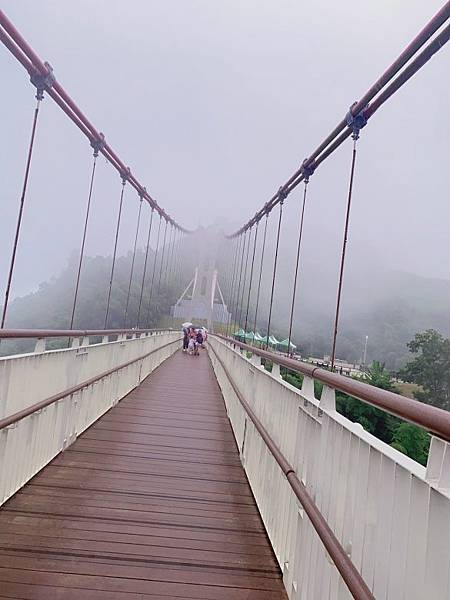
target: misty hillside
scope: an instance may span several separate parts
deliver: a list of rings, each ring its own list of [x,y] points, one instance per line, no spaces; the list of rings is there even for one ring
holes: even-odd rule
[[[396,370],[406,362],[409,354],[406,344],[413,338],[415,333],[430,328],[436,329],[446,336],[450,335],[450,281],[425,277],[400,271],[391,270],[380,262],[370,248],[364,248],[364,253],[349,253],[345,271],[337,351],[338,357],[356,362],[362,359],[365,337],[369,336],[367,354],[367,361],[377,360],[384,362],[389,369]],[[315,244],[314,252],[305,252],[300,266],[293,332],[293,340],[302,354],[320,356],[330,354],[336,302],[339,261],[339,255],[330,255],[328,244]],[[293,241],[280,249],[275,290],[271,332],[279,338],[285,338],[288,334],[293,282]],[[269,245],[263,271],[261,298],[258,316],[258,327],[261,333],[266,332],[273,263],[273,245]]]
[[[40,284],[38,290],[21,297],[16,298],[10,303],[6,324],[7,328],[18,328],[65,329],[69,328],[78,258],[74,255],[60,274]],[[112,259],[108,257],[97,256],[84,258],[74,324],[74,329],[102,329],[104,324]],[[124,319],[131,267],[132,253],[117,258],[112,290],[109,316],[107,328],[136,327],[144,263],[144,251],[137,251],[126,324]],[[141,309],[140,327],[152,328],[158,326],[162,317],[168,314],[169,308],[174,301],[174,290],[162,287],[157,295],[157,283],[160,265],[157,258],[155,280],[150,306],[148,301],[153,267],[154,253],[149,251],[146,281]],[[7,342],[24,351],[29,349],[30,341]],[[2,354],[7,350],[3,349]]]
[[[356,261],[350,262],[346,272],[337,350],[338,357],[352,361],[359,361],[362,357],[365,335],[369,335],[367,361],[379,360],[395,371],[404,364],[408,356],[407,342],[419,331],[433,328],[450,337],[450,281],[428,278],[406,273],[387,270],[365,260],[363,269]],[[320,356],[330,353],[336,294],[336,279],[333,264],[316,254],[315,260],[306,261],[300,274],[293,334],[293,339],[302,354]],[[15,299],[10,306],[6,326],[20,328],[68,328],[77,262],[75,255],[60,274],[41,284],[37,291]],[[111,257],[87,257],[83,267],[74,328],[103,328],[111,264]],[[281,339],[287,336],[292,287],[292,269],[287,257],[280,256],[272,321],[272,333]],[[108,328],[120,328],[124,326],[124,314],[131,262],[131,253],[117,259]],[[176,298],[178,290],[162,290],[157,298],[154,292],[149,313],[146,312],[154,253],[150,252],[144,296],[143,326],[156,326]],[[185,280],[189,281],[201,250],[201,236],[187,236],[181,257]],[[144,256],[142,250],[137,253],[127,326],[136,325]],[[257,328],[262,332],[266,330],[270,288],[271,264],[270,260],[264,271]],[[322,259],[319,277],[316,263]],[[219,271],[224,260],[219,254]],[[253,320],[252,307],[249,322]]]
[[[369,335],[367,361],[378,360],[386,363],[387,368],[397,370],[407,361],[409,353],[406,344],[413,338],[415,333],[430,328],[434,328],[446,336],[450,336],[450,281],[431,279],[407,273],[385,270],[369,276],[360,275],[357,279],[360,285],[356,285],[355,277],[348,276],[346,282],[350,292],[344,292],[337,348],[338,357],[353,361],[360,361],[363,351],[365,336]],[[321,356],[330,353],[336,293],[333,293],[329,305],[322,303],[314,303],[313,298],[299,299],[294,327],[293,338],[303,353]],[[279,331],[279,335],[284,335],[288,303],[279,298],[274,318],[274,325]]]

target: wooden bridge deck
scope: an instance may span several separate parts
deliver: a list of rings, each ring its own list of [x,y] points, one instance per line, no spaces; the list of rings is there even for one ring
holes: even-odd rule
[[[277,600],[285,598],[280,574],[241,465],[221,394],[206,352],[196,359],[178,352],[164,363],[140,386],[90,428],[68,449],[60,455],[0,509],[0,598],[44,600],[145,600],[165,600],[185,598],[224,600]]]

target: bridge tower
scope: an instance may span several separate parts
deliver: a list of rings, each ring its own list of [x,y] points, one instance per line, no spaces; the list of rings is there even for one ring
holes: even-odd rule
[[[203,229],[195,236],[198,241],[197,254],[197,263],[194,270],[193,276],[188,285],[172,308],[173,318],[189,321],[206,321],[208,330],[213,331],[214,323],[227,324],[229,313],[219,284],[217,264],[217,259],[219,244],[219,236],[217,231],[213,226]]]

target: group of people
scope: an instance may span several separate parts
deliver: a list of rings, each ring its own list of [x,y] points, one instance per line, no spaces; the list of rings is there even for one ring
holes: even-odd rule
[[[193,327],[195,326],[184,326],[183,329],[183,352],[186,352],[191,355],[198,356],[199,354],[199,348],[203,348],[207,338],[207,331],[204,327],[198,328]]]

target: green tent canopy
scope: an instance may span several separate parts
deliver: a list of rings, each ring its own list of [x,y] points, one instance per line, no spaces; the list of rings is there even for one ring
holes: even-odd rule
[[[268,344],[274,346],[278,345],[279,343],[279,341],[272,335],[270,335],[268,339]],[[259,341],[261,341],[265,343],[267,343],[267,336],[263,336]]]
[[[294,350],[296,349],[296,345],[291,342],[286,338],[285,340],[278,342],[278,345],[283,347],[287,349],[288,345],[288,344],[290,344],[289,347],[290,350]]]
[[[240,329],[236,331],[233,335],[233,337],[241,338],[245,338],[246,337],[246,333],[241,327]]]
[[[256,331],[254,338],[255,341],[259,342],[264,341],[264,338],[257,332]]]
[[[252,331],[245,334],[245,339],[252,341],[255,339],[255,333]]]

